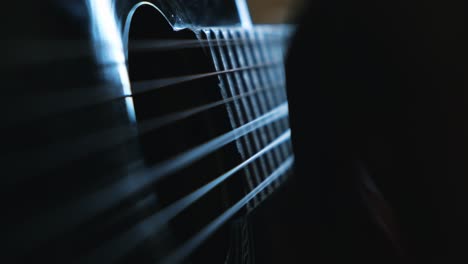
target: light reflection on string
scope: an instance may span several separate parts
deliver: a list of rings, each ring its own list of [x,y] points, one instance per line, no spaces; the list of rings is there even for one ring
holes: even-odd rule
[[[47,145],[47,148],[43,148],[15,153],[11,153],[5,160],[29,160],[29,167],[36,168],[38,174],[61,166],[65,163],[78,160],[92,153],[96,153],[124,143],[138,136],[155,130],[198,114],[239,99],[257,94],[263,91],[274,89],[276,87],[259,87],[258,89],[228,98],[192,108],[172,113],[144,121],[139,123],[137,133],[133,133],[128,127],[116,127],[98,132],[78,139],[74,141],[63,141]],[[18,173],[19,176],[14,178],[15,183],[5,183],[7,186],[13,184],[17,185],[26,180],[27,177],[33,177],[33,175]]]
[[[245,167],[265,154],[270,152],[277,147],[290,139],[290,130],[288,130],[281,135],[265,147],[243,162],[215,179],[184,197],[152,215],[128,230],[117,238],[106,244],[102,247],[95,251],[95,253],[86,258],[85,263],[100,263],[105,259],[108,263],[118,259],[123,256],[141,241],[142,241],[153,235],[157,234],[164,226],[168,222],[219,185],[224,182]],[[119,247],[118,253],[114,250]]]
[[[34,100],[28,101],[24,101],[23,97],[15,98],[10,98],[11,105],[19,105],[24,104],[29,106],[23,110],[26,112],[17,112],[13,113],[15,117],[15,122],[30,121],[33,119],[43,118],[56,113],[62,113],[68,111],[72,111],[121,99],[131,98],[123,88],[117,89],[126,85],[124,80],[120,85],[115,79],[111,84],[104,86],[89,88],[52,94],[42,95],[30,95],[29,98],[34,98]],[[267,63],[232,69],[224,71],[217,71],[158,79],[141,81],[131,83],[133,96],[141,94],[158,89],[174,86],[183,83],[238,71],[245,71],[258,68],[275,67],[282,65],[280,62],[271,62]]]
[[[271,124],[288,116],[288,103],[283,103],[269,112],[246,124],[196,147],[182,153],[157,164],[153,167],[141,169],[126,176],[120,179],[114,183],[94,193],[82,197],[74,202],[59,208],[55,208],[51,211],[45,212],[39,216],[35,217],[24,223],[15,231],[17,239],[30,239],[31,244],[35,244],[46,239],[53,237],[66,230],[69,230],[77,225],[90,219],[98,213],[106,210],[116,205],[120,202],[131,197],[148,186],[155,183],[164,178],[191,165],[206,156],[263,126]],[[40,226],[49,226],[49,229],[41,229]],[[48,223],[52,222],[57,223],[52,226]]]
[[[91,50],[89,46],[89,42],[85,41],[57,40],[34,40],[27,42],[20,41],[6,40],[5,45],[11,47],[14,53],[15,59],[5,66],[18,67],[32,65],[36,65],[40,66],[44,64],[61,61],[80,59],[93,56],[92,49],[107,49],[109,44],[96,42],[92,46]],[[248,43],[256,44],[258,40],[238,38],[234,40],[226,40],[215,43],[207,40],[187,39],[178,39],[132,40],[132,44],[127,51],[134,52],[162,52],[174,50],[193,49],[201,48],[210,46],[224,46],[229,44],[240,45]],[[265,39],[267,45],[282,45],[287,39],[275,37]],[[116,64],[121,63],[121,59],[117,60],[112,60],[112,58],[107,58],[107,60],[98,62],[101,67],[112,67]]]
[[[290,157],[284,162],[270,175],[260,184],[248,194],[234,205],[202,229],[194,236],[183,244],[164,259],[161,263],[166,264],[173,264],[182,262],[187,257],[201,244],[218,229],[241,209],[260,192],[269,186],[293,166],[294,161],[294,157]]]

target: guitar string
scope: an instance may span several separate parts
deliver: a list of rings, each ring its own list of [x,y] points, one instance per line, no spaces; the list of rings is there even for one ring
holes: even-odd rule
[[[278,92],[279,102],[283,100],[287,100],[286,87],[286,75],[284,67],[281,68],[269,69],[269,72],[271,72],[271,79],[274,80],[276,76],[280,76],[280,81],[285,84],[285,89],[277,89]],[[280,52],[274,53],[265,46],[261,50],[267,54],[267,60],[276,59],[274,58],[281,59],[285,58],[287,51],[284,44],[279,47]],[[280,33],[269,28],[262,33],[272,35]],[[287,145],[287,152],[292,154],[292,142]],[[285,120],[282,122],[286,128],[290,128],[289,120]]]
[[[174,85],[189,81],[215,76],[222,74],[228,74],[239,71],[243,71],[257,68],[261,68],[277,66],[281,64],[278,62],[269,62],[261,64],[253,64],[249,66],[210,72],[197,74],[180,76],[160,79],[154,80],[149,80],[134,82],[132,83],[133,93],[135,94],[139,94]]]
[[[100,135],[105,135],[103,136],[94,137],[92,136],[81,140],[78,146],[94,146],[93,150],[87,149],[80,152],[88,154],[87,153],[102,149],[119,143],[126,140],[126,138],[123,139],[119,136],[117,140],[108,140],[114,138],[108,135],[125,135],[121,129],[118,129],[119,131],[114,130],[101,132]],[[168,123],[172,123],[171,117],[185,117],[190,115],[187,110],[186,112],[179,113],[161,118],[159,118],[152,123],[143,123],[143,127],[151,127],[156,128]],[[214,75],[239,70],[245,70],[249,67],[242,67],[244,68],[226,70],[226,71],[213,73]],[[56,156],[53,160],[57,161],[58,160],[72,156],[77,156],[75,155],[60,155],[59,159]],[[76,148],[69,148],[70,144],[60,144],[68,149],[74,149],[76,152]],[[39,157],[47,160],[47,157],[43,155],[36,155],[37,153],[32,156]],[[200,112],[200,109],[193,109],[192,114]],[[49,153],[54,153],[54,151],[49,151],[55,147],[51,146],[48,146]],[[38,162],[42,165],[47,164],[39,159]],[[191,76],[188,78],[184,80],[192,79],[199,76]],[[201,108],[210,108],[212,107],[207,105]],[[62,151],[55,151],[55,153],[65,153]],[[215,105],[221,104],[220,102],[216,102]],[[165,87],[163,84],[158,87]],[[110,144],[107,142],[112,142],[115,144]],[[146,82],[145,86],[149,86]],[[96,138],[98,140],[91,140]],[[138,94],[138,90],[135,92]],[[173,120],[179,120],[179,118]],[[88,142],[94,142],[91,144]],[[230,100],[224,101],[229,102]],[[260,65],[257,67],[261,67]],[[117,141],[117,143],[113,142]]]
[[[148,168],[141,168],[129,173],[125,176],[95,192],[84,195],[76,200],[70,202],[64,206],[55,208],[48,211],[44,211],[39,215],[28,217],[26,221],[19,225],[17,229],[11,230],[15,235],[17,242],[27,238],[33,245],[44,241],[76,226],[81,223],[85,222],[100,212],[103,212],[115,206],[121,202],[137,194],[149,186],[155,184],[166,177],[191,165],[227,145],[261,127],[288,117],[288,107],[287,102],[283,104],[256,119],[233,130],[190,149]],[[47,229],[36,228],[46,225],[50,227]],[[52,221],[57,223],[53,225],[48,225]]]
[[[167,40],[161,41],[157,40],[149,41],[136,40],[136,43],[132,43],[132,44],[129,48],[130,51],[152,50],[167,50],[178,49],[191,48],[208,47],[210,46],[215,47],[235,44],[239,45],[245,43],[252,42],[256,42],[259,40],[249,39],[225,39],[220,41],[204,40]],[[273,39],[268,39],[268,44],[281,44],[288,39],[283,39],[278,37]]]
[[[104,134],[106,136],[98,137],[97,136],[98,140],[91,140],[95,144],[89,144],[90,139],[86,139],[83,141],[88,141],[88,144],[77,144],[83,146],[89,145],[96,146],[102,146],[102,148],[97,147],[96,149],[101,149],[110,145],[103,143],[109,140],[103,140],[104,138],[108,139],[110,134],[118,135],[122,135],[126,133],[119,133],[120,131],[113,130],[109,134],[107,130],[100,135]],[[179,113],[161,118],[158,118],[153,124],[147,123],[143,123],[145,124],[141,127],[145,127],[144,125],[148,125],[147,127],[153,127],[153,128],[162,126],[165,123],[171,123],[171,117],[184,117],[191,115],[188,111],[185,112]],[[193,109],[192,114],[200,112],[200,108],[196,109]],[[201,108],[211,108],[211,105],[206,105]],[[71,144],[60,144],[63,146],[68,146]],[[83,152],[89,153],[90,149],[85,149],[87,150]],[[53,147],[49,146],[48,148],[49,150],[54,149]],[[218,105],[222,102],[217,102],[213,105]],[[44,157],[44,155],[33,155],[35,156]],[[62,157],[66,157],[68,155],[59,155]],[[121,139],[116,142],[126,141]],[[63,153],[63,151],[55,151],[58,152]],[[45,163],[40,162],[42,166]],[[224,102],[230,101],[229,99]],[[53,152],[52,150],[48,153]],[[178,120],[177,118],[173,120]],[[79,142],[82,143],[84,142]],[[77,148],[72,148],[75,149]]]
[[[23,103],[29,106],[19,109],[15,109],[14,113],[7,121],[6,119],[8,125],[10,121],[17,122],[15,121],[26,119],[26,121],[30,121],[32,119],[66,111],[70,111],[93,105],[127,97],[127,95],[123,95],[121,91],[119,94],[119,89],[113,89],[112,86],[103,86],[92,89],[92,92],[87,92],[77,91],[81,88],[76,88],[77,90],[70,90],[61,94],[57,93],[53,94],[48,93],[45,97],[43,94],[31,94],[30,98],[41,98],[44,102],[42,105],[38,104],[34,107],[36,100]],[[164,46],[168,46],[176,44],[177,41],[181,41],[186,44],[192,45],[200,40],[162,40]],[[14,106],[21,105],[22,100],[24,100],[24,96],[16,98],[14,97],[9,99],[10,105]],[[256,41],[255,39],[241,38],[242,41],[236,40],[223,41],[223,45],[232,42],[238,43]],[[148,47],[148,41],[144,41],[140,48]],[[282,36],[278,37],[273,37],[269,39],[286,39]],[[217,45],[217,43],[211,43],[211,45]],[[167,81],[177,81],[175,80],[164,80]],[[63,100],[68,98],[72,100]],[[83,95],[84,94],[89,94],[89,96]],[[149,41],[153,43],[157,41]],[[48,52],[41,54],[49,54]]]
[[[280,65],[278,62],[270,62],[259,65],[253,65],[241,68],[188,75],[133,82],[131,83],[132,95],[123,94],[123,90],[114,85],[110,86],[102,86],[82,88],[60,93],[48,93],[47,95],[30,93],[27,97],[29,100],[25,99],[24,95],[16,97],[9,97],[9,105],[18,109],[20,104],[29,106],[21,108],[21,112],[12,111],[13,124],[22,123],[40,118],[44,118],[54,114],[72,111],[117,100],[121,100],[129,97],[191,81],[212,77],[237,71],[244,71],[253,68],[274,67]]]
[[[280,49],[280,53],[273,54],[270,52],[266,52],[271,56],[267,57],[270,59],[279,58],[283,58],[286,56],[287,52],[286,48],[284,46],[280,46],[279,49]],[[280,76],[283,83],[286,85],[286,73],[284,68],[280,68],[282,69],[271,69],[271,71],[273,71]],[[287,100],[287,91],[285,86],[285,89],[282,89],[278,90],[280,94],[279,95],[282,100]],[[292,143],[290,142],[287,146],[290,153],[292,152]],[[282,122],[286,124],[284,125],[289,128],[290,127],[289,120],[286,120]],[[270,29],[270,34],[278,34],[276,33]],[[273,74],[272,78],[274,78],[275,74],[275,73],[271,73]]]
[[[10,160],[27,160],[31,161],[27,167],[38,168],[34,171],[39,174],[42,172],[50,170],[64,165],[65,163],[78,160],[90,154],[102,151],[126,142],[143,134],[156,131],[158,129],[198,114],[240,99],[246,97],[262,92],[268,93],[276,87],[260,87],[256,90],[206,104],[183,110],[140,122],[136,133],[131,133],[130,127],[117,127],[101,131],[73,141],[64,141],[51,144],[48,144],[46,148],[41,148],[33,150],[28,150],[15,153],[10,153],[3,159]],[[5,187],[13,184],[17,185],[25,181],[26,175],[19,173],[17,174],[25,177],[16,177],[14,183],[6,183]],[[33,175],[27,175],[28,179]]]
[[[249,191],[251,190],[262,181],[262,178],[267,176],[270,172],[272,162],[271,159],[271,153],[268,153],[265,157],[259,160],[260,167],[262,168],[262,173],[256,173],[251,181],[255,181],[254,185],[250,186]],[[259,97],[254,95],[253,97],[243,99],[244,109],[245,107],[249,121],[261,115],[259,111],[258,112]],[[241,77],[239,72],[235,73],[234,74],[236,81],[236,85],[239,91],[248,91],[255,86],[248,82],[248,71],[244,71]],[[238,63],[237,59],[243,62],[245,61],[243,54],[239,53],[236,54],[231,44],[226,46],[229,52],[229,58],[231,58],[231,63],[230,67],[234,68],[237,67],[242,67],[249,64],[245,63]],[[258,151],[265,142],[265,135],[270,126],[260,129],[256,136],[253,147],[253,152]],[[251,203],[248,206],[249,210],[259,204],[262,200],[266,198],[266,194],[262,191],[259,196],[253,199]],[[228,32],[224,32],[227,37],[232,37]]]
[[[270,185],[286,172],[292,168],[294,162],[294,158],[292,155],[284,162],[260,184],[231,207],[220,215],[206,226],[176,249],[166,256],[161,262],[163,264],[173,264],[180,263],[187,257],[208,238],[239,211],[251,200],[259,193]]]
[[[261,51],[267,48],[260,46],[262,43],[258,37],[259,32],[255,30],[245,32],[250,35],[249,38],[255,39],[259,40],[253,43],[247,43],[242,46],[246,46],[250,47],[250,52],[252,56],[253,63],[261,63],[268,60]],[[272,93],[268,93],[265,97],[261,97],[258,99],[262,100],[262,99],[266,102],[263,112],[267,109],[271,109],[283,101],[288,100],[285,98],[278,98],[276,95],[285,89],[285,84],[281,78],[278,83],[283,87],[277,89]],[[252,74],[256,74],[260,85],[269,85],[269,80],[267,76],[271,69],[266,69],[264,70],[252,70]],[[285,130],[289,128],[289,126],[284,124],[284,122],[276,122],[270,129],[270,138],[274,138]],[[282,162],[290,155],[283,147],[272,153],[274,154],[275,160],[274,168],[278,166]],[[273,188],[278,188],[281,184],[280,179],[273,184]],[[277,47],[270,47],[270,53],[278,53]],[[278,71],[284,68],[282,67],[278,67]],[[273,82],[273,78],[270,80]],[[282,120],[286,122],[288,120]]]
[[[249,156],[259,150],[259,139],[264,129],[263,127],[251,134],[250,140],[247,142],[245,142],[245,148]],[[255,117],[252,115],[248,104],[245,104],[245,100],[241,100],[237,107],[236,112],[239,114],[240,120],[239,119],[241,125],[246,122],[252,121]],[[258,180],[261,175],[266,173],[266,162],[264,156],[256,162],[252,164],[253,174],[245,176]],[[229,54],[229,51],[226,46],[218,48],[223,64],[224,69],[233,68],[231,58],[232,60],[232,54]],[[241,91],[242,88],[239,83],[234,84],[234,78],[233,74],[228,74],[224,77],[226,77],[227,85],[232,95]],[[221,29],[213,31],[217,39],[225,39]],[[249,137],[245,137],[246,140]]]
[[[227,108],[228,116],[232,127],[235,128],[244,123],[243,118],[243,114],[240,110],[240,107],[238,103],[234,103],[232,106],[228,105]],[[251,137],[247,136],[235,141],[235,143],[238,151],[242,159],[245,160],[247,156],[246,151],[248,152],[251,147],[250,140],[251,142]],[[215,68],[218,70],[224,69],[222,64],[223,60],[223,57],[221,57],[221,50],[219,46],[214,45],[210,47],[210,49]],[[219,81],[219,85],[220,91],[223,97],[229,97],[232,90],[232,86],[229,86],[228,79],[229,74],[227,74],[222,76],[218,76]],[[253,164],[244,168],[244,172],[247,178],[247,186],[253,186],[253,182],[250,180],[252,175],[258,174],[258,168],[256,164]],[[213,40],[219,39],[214,32],[216,30],[207,30],[201,32],[201,36],[213,42]]]
[[[1,66],[13,67],[15,69],[21,69],[22,66],[29,65],[41,65],[60,61],[69,60],[80,59],[94,56],[94,49],[104,49],[108,46],[111,47],[115,46],[104,42],[91,45],[89,41],[57,40],[44,41],[44,40],[37,41],[33,40],[27,41],[10,41],[4,43],[13,53],[14,61],[7,61],[6,65]],[[164,51],[190,49],[207,47],[210,45],[226,45],[230,43],[240,44],[255,41],[257,40],[243,39],[229,40],[220,42],[212,43],[208,40],[202,41],[194,39],[171,39],[139,40],[135,40],[129,39],[130,44],[128,48],[128,52],[157,51]],[[269,45],[280,45],[288,39],[275,38],[267,40]],[[103,64],[109,66],[126,62],[127,61],[109,61]]]
[[[240,60],[242,59],[242,65],[248,65],[251,63],[255,63],[253,56],[252,51],[254,47],[245,45],[239,45],[238,48],[238,52],[236,57]],[[256,96],[256,97],[249,98],[253,107],[255,116],[259,116],[263,113],[268,111],[265,102],[264,97],[260,97]],[[244,72],[245,76],[246,86],[249,87],[255,87],[260,85],[264,85],[258,81],[257,74],[259,72],[252,68],[252,70]],[[266,173],[262,175],[258,182],[259,183],[273,171],[281,162],[280,160],[276,159],[274,153],[270,153],[269,158],[269,169]],[[268,126],[270,127],[266,127],[261,139],[263,145],[267,142],[273,137],[272,132],[272,126]],[[250,38],[249,33],[251,31],[242,30],[238,30],[236,35],[245,38]],[[273,192],[272,186],[268,186],[268,188],[262,194],[262,200],[264,200],[267,196]]]
[[[279,153],[278,148],[272,151],[275,156],[275,162],[280,163],[285,160],[286,160],[287,156],[287,154],[282,147],[285,145],[283,143],[280,148],[282,149],[281,154]],[[254,72],[256,72],[262,76],[263,78],[265,74],[265,71],[261,70],[256,71],[254,70],[249,70],[251,71],[246,71],[242,72],[245,76],[249,73],[254,74]],[[230,57],[234,63],[237,59],[241,59],[243,58],[242,54],[237,54],[237,56],[230,56]],[[256,48],[259,46],[252,43],[251,43],[250,48],[246,52],[258,51],[254,48]],[[269,105],[269,107],[274,107],[274,104],[272,104],[270,93],[269,93],[266,99],[270,99],[271,100],[266,100]],[[276,168],[280,165],[278,164],[274,164],[274,163],[270,157],[270,166]],[[276,183],[275,185],[275,189],[279,187],[280,180],[279,176],[278,179],[274,181],[272,181]],[[269,136],[274,138],[276,136],[272,135],[270,130],[272,126],[268,126],[270,127],[267,127]],[[260,54],[256,53],[255,57],[257,60],[257,62],[262,61],[259,57]],[[264,105],[260,104],[254,104],[253,106],[255,110],[255,107],[260,106],[260,108],[265,107]],[[244,81],[248,80],[248,77],[244,77],[243,79],[238,77],[237,80]],[[276,128],[279,128],[279,123],[276,122],[272,125]],[[241,49],[243,47],[238,46],[237,47],[233,47],[237,50]],[[281,129],[276,129],[276,133],[280,133]],[[249,208],[250,203],[246,203],[247,208]],[[263,81],[262,85],[265,85],[265,79],[263,79]],[[283,154],[281,160],[277,159]],[[230,48],[231,45],[228,44],[226,47]],[[241,73],[234,73],[234,75],[238,75]],[[248,254],[248,251],[245,251],[244,254]],[[253,100],[253,96],[248,99]],[[262,190],[259,195],[263,194]],[[282,88],[276,89],[277,90],[278,90],[285,87],[280,87]],[[271,183],[268,187],[272,187]],[[270,188],[270,192],[271,192],[273,188]],[[238,82],[237,86],[241,85]],[[266,62],[266,59],[262,60]],[[235,68],[238,65],[234,65]],[[263,98],[257,98],[260,100]],[[266,109],[262,109],[263,112]],[[278,67],[278,71],[279,69],[281,67]],[[276,134],[277,137],[279,135],[277,134]],[[258,196],[256,195],[254,198]],[[242,64],[238,64],[241,65],[242,67]],[[270,153],[267,154],[271,154],[271,151]]]
[[[260,166],[262,169],[262,173],[256,173],[252,176],[248,175],[245,176],[254,184],[249,185],[246,193],[255,188],[255,186],[259,184],[261,180],[261,178],[268,174],[267,165],[271,158],[268,152],[267,156],[259,160]],[[258,98],[256,96],[249,98],[244,98],[243,103],[248,119],[251,120],[255,118],[259,114],[254,110],[256,110],[256,106],[254,98]],[[243,71],[242,74],[238,72],[234,73],[234,75],[239,92],[248,91],[251,87],[246,82],[246,75],[248,71]],[[227,50],[228,49],[230,61],[231,62],[230,67],[234,68],[239,66],[243,67],[247,64],[238,63],[237,59],[238,60],[242,59],[239,54],[236,57],[234,54],[233,45],[226,45]],[[249,211],[253,208],[260,203],[261,200],[265,198],[265,194],[262,192],[258,196],[253,198],[247,205],[247,210]],[[260,142],[264,137],[265,129],[261,129],[256,136],[255,144],[251,147],[254,149],[250,152],[255,152],[261,147]],[[227,29],[223,32],[225,37],[233,39],[232,33],[230,34],[233,29]],[[238,48],[239,44],[234,46]]]
[[[229,170],[208,183],[202,186],[167,206],[159,210],[133,226],[114,239],[95,250],[93,253],[86,257],[84,263],[101,263],[104,259],[109,262],[116,260],[127,253],[139,243],[144,240],[159,233],[164,226],[166,224],[218,186],[233,176],[247,166],[259,158],[277,148],[290,140],[290,131],[288,130],[263,148],[238,165]],[[114,252],[116,248],[119,248],[118,253]]]
[[[259,62],[267,61],[260,53],[260,45],[262,44],[259,40],[257,34],[258,34],[257,30],[252,30],[245,33],[251,36],[248,37],[254,39],[258,41],[242,45],[250,47],[250,52],[254,61]],[[263,112],[274,107],[280,103],[273,100],[278,91],[285,88],[283,83],[279,82],[281,88],[277,89],[272,93],[258,99],[265,101]],[[282,147],[271,153],[274,155],[274,161],[273,168],[276,168],[280,164],[288,157],[288,153],[284,153]],[[256,74],[260,85],[269,85],[268,80],[266,77],[268,69],[260,70],[261,71],[252,70],[252,74]],[[270,138],[274,138],[288,128],[281,127],[282,122],[277,122],[270,127]],[[270,185],[273,190],[279,187],[281,178],[280,178],[271,185]],[[276,51],[276,47],[270,47],[271,51]]]
[[[184,79],[184,81],[187,81],[192,79],[194,78],[201,77],[203,76],[191,76],[188,78]],[[233,71],[238,70],[244,70],[248,69],[246,66],[245,68],[239,69],[234,69],[226,71],[225,72]],[[214,74],[214,75],[222,73],[223,72],[217,72],[215,73],[211,73],[209,74]],[[162,82],[162,83],[166,83],[166,84],[169,82],[163,81]],[[160,85],[159,87],[164,87],[164,85]],[[136,91],[137,95],[139,93],[138,90]],[[167,118],[166,121],[167,122],[169,122]],[[171,80],[170,80],[169,83],[173,81]],[[146,86],[149,84],[145,83]],[[261,66],[263,66],[262,64]],[[153,84],[155,84],[154,82]],[[156,84],[157,86],[157,83]]]

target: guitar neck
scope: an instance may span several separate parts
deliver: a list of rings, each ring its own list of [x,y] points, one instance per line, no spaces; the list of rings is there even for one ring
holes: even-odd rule
[[[252,94],[226,106],[232,128],[236,129],[266,114],[287,104],[285,89],[284,55],[291,28],[286,26],[256,26],[249,28],[242,27],[210,28],[200,30],[198,36],[202,43],[208,43],[210,53],[216,71],[226,73],[218,75],[220,91],[224,100],[244,94]],[[247,160],[264,147],[288,134],[289,124],[287,118],[277,122],[273,122],[246,137],[235,141],[242,160]],[[288,159],[291,155],[291,145],[284,144],[270,152],[263,158],[254,163],[251,171],[245,170],[249,191],[253,190],[276,169],[280,168]],[[281,179],[275,183],[248,204],[248,209],[252,210],[280,184]]]

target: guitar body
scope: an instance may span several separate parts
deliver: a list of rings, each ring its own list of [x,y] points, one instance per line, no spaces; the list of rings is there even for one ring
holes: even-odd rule
[[[3,106],[2,166],[5,174],[1,192],[9,199],[2,231],[8,249],[2,259],[20,263],[43,261],[58,263],[238,263],[271,262],[266,255],[272,248],[274,234],[265,235],[274,225],[276,196],[285,187],[293,162],[289,128],[283,64],[287,40],[293,29],[287,26],[252,25],[244,1],[190,1],[76,0],[8,3],[1,25],[6,40],[1,44],[5,59],[0,63],[7,102]]]

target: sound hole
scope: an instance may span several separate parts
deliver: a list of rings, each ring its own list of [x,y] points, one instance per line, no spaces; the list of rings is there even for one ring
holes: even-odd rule
[[[146,167],[151,167],[204,143],[231,130],[225,106],[221,105],[181,119],[174,118],[174,113],[179,113],[222,100],[219,90],[217,75],[165,86],[148,87],[142,94],[138,89],[139,84],[158,83],[163,79],[179,80],[189,75],[215,72],[211,61],[203,47],[182,47],[180,43],[197,43],[195,35],[191,30],[174,31],[161,14],[152,6],[141,6],[133,16],[129,33],[128,60],[137,125],[141,133],[139,140]],[[241,189],[239,181],[234,177],[213,190],[169,222],[165,237],[155,233],[151,239],[158,248],[150,248],[148,244],[142,245],[127,259],[132,262],[139,260],[146,262],[161,258],[198,232],[218,215],[222,214],[234,199],[230,197],[228,189],[236,188]],[[224,172],[240,163],[240,159],[233,143],[200,159],[192,165],[166,177],[148,190],[157,194],[160,209],[168,206],[219,176]],[[214,263],[222,263],[226,259],[229,243],[227,228],[222,228],[191,256],[191,261],[195,263],[205,263],[207,259]],[[154,129],[144,130],[148,125],[169,116],[170,121]],[[174,43],[174,47],[169,46],[163,43]],[[142,45],[148,48],[141,49]]]

